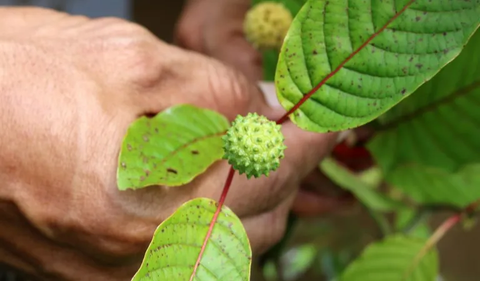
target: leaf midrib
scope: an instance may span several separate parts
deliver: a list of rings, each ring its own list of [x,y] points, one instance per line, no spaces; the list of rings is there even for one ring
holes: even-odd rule
[[[194,144],[207,139],[212,138],[218,137],[224,135],[227,131],[223,131],[218,133],[208,135],[198,138],[196,138],[176,148],[172,151],[168,153],[165,157],[161,159],[157,168],[158,169],[159,167],[163,167],[166,161],[173,157],[180,151]]]
[[[462,97],[479,88],[480,88],[480,80],[477,80],[469,85],[460,89],[453,93],[425,106],[421,107],[414,111],[395,120],[391,122],[387,123],[379,128],[378,131],[385,131],[393,129],[404,123],[409,122],[420,116],[437,109],[441,106],[448,103],[452,102],[458,98]]]

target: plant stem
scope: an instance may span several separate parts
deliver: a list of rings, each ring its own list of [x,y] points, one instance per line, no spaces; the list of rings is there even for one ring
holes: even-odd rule
[[[405,279],[410,276],[412,272],[421,260],[430,250],[432,248],[440,241],[440,239],[444,237],[446,233],[456,225],[461,219],[462,214],[460,213],[449,218],[438,227],[419,252],[415,257],[409,268],[406,270],[404,275]]]
[[[461,221],[464,214],[469,215],[475,212],[475,211],[480,205],[480,199],[468,205],[462,212],[461,211],[450,217],[441,224],[430,237],[427,241],[424,246],[417,255],[411,265],[405,273],[404,277],[408,277],[412,272],[415,267],[431,248],[435,246],[445,235],[448,231],[452,229],[455,225]]]
[[[377,225],[380,230],[382,237],[389,235],[391,232],[391,228],[388,221],[387,220],[383,214],[370,209],[365,207],[373,220],[375,221]]]
[[[220,197],[217,208],[216,212],[215,212],[209,227],[209,229],[205,238],[200,252],[194,267],[192,274],[190,278],[190,281],[192,281],[196,274],[197,269],[200,264],[202,257],[207,245],[215,224],[218,218],[218,216],[223,206],[230,187],[234,177],[235,171],[232,166],[231,166]]]

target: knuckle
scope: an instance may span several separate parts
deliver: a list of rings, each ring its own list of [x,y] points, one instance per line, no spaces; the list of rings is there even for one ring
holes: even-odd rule
[[[142,251],[148,243],[153,231],[141,223],[141,227],[128,228],[129,222],[125,222],[123,217],[119,217],[111,212],[112,205],[102,206],[100,204],[84,203],[68,208],[72,211],[54,212],[46,213],[41,215],[38,225],[44,234],[62,243],[68,244],[93,257],[99,260],[114,260],[135,255]],[[103,214],[100,216],[96,215],[99,213]],[[134,228],[139,231],[133,231]]]
[[[156,46],[149,40],[145,40],[145,38],[138,38],[131,41],[125,48],[125,56],[126,62],[125,69],[128,69],[128,77],[130,82],[143,88],[149,88],[155,86],[158,81],[162,68],[162,62],[156,51]]]
[[[231,103],[236,105],[236,111],[231,117],[239,113],[246,113],[248,106],[251,100],[249,84],[246,78],[238,72],[220,63],[215,61],[215,63],[211,63],[207,69],[209,88],[212,93],[216,96],[225,95],[225,93],[229,93],[229,99],[221,98],[215,100]],[[227,104],[219,106],[228,106]]]
[[[162,58],[160,50],[162,43],[146,30],[138,25],[126,22],[120,19],[110,18],[102,19],[112,26],[105,31],[108,35],[106,41],[104,38],[97,40],[95,49],[99,49],[103,60],[109,60],[108,65],[115,69],[109,69],[108,72],[120,73],[122,78],[126,83],[143,88],[148,88],[154,86],[158,81],[162,67]]]

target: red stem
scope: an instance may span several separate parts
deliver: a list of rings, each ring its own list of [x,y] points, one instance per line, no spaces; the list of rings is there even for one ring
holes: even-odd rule
[[[192,281],[196,274],[197,269],[200,264],[203,254],[207,245],[215,224],[217,220],[219,214],[225,201],[228,192],[234,177],[235,171],[231,165],[225,184],[215,213],[210,224],[209,229],[205,238],[200,252],[194,267],[192,274],[190,278],[190,281]]]
[[[359,52],[365,47],[377,36],[392,22],[406,10],[416,0],[412,0],[408,3],[396,14],[381,28],[376,32],[365,42],[356,50],[351,54],[334,70],[329,74],[315,87],[304,96],[298,103],[276,122],[278,124],[282,124],[288,120],[288,116],[296,110],[318,90],[322,86],[333,76],[350,60]],[[217,209],[210,224],[209,229],[205,238],[200,252],[196,262],[191,276],[189,281],[192,281],[200,264],[201,260],[207,244],[210,237],[219,214],[225,201],[227,194],[232,182],[234,175],[235,170],[231,167],[224,186],[221,196],[219,200]]]
[[[480,200],[477,200],[469,205],[461,211],[448,218],[436,229],[416,256],[414,260],[411,265],[405,273],[404,279],[411,274],[413,270],[432,247],[436,245],[446,234],[449,231],[457,224],[461,221],[464,214],[469,215],[473,214],[480,205]]]
[[[322,86],[332,77],[342,69],[345,64],[349,61],[359,52],[364,48],[377,36],[387,28],[390,23],[391,23],[397,18],[411,5],[415,2],[415,0],[411,0],[396,14],[383,26],[379,30],[373,34],[357,49],[353,52],[336,68],[330,73],[315,87],[311,90],[293,107],[276,122],[277,124],[281,124],[285,122],[290,114],[297,110],[301,105],[305,102]]]

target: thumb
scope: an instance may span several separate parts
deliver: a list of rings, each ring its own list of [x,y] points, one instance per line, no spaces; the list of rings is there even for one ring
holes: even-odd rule
[[[171,45],[162,45],[158,50],[156,57],[163,57],[159,62],[162,66],[152,67],[161,70],[155,75],[156,81],[151,83],[148,89],[144,89],[141,93],[132,95],[132,103],[137,104],[141,115],[153,115],[173,105],[186,103],[216,111],[226,116],[229,120],[233,120],[237,115],[244,115],[250,112],[256,112],[272,119],[280,117],[282,111],[269,106],[259,87],[253,83],[237,70],[228,66],[218,60],[193,52],[187,51]]]

